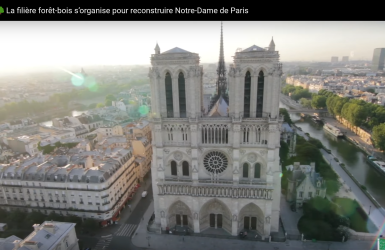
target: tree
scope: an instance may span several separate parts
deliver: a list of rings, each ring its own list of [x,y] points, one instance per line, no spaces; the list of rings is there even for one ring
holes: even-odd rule
[[[89,109],[93,109],[96,108],[97,104],[98,103],[91,103],[88,107]]]
[[[311,94],[307,89],[303,89],[301,86],[301,88],[297,88],[291,96],[292,99],[297,101],[302,98],[311,98]]]
[[[86,230],[92,231],[96,230],[98,227],[98,222],[95,220],[91,218],[87,218],[83,223],[83,228],[88,229]]]
[[[108,94],[105,98],[105,106],[112,106],[112,101],[116,101],[117,100],[115,96],[111,94]]]
[[[23,212],[18,209],[11,211],[8,215],[7,219],[6,220],[7,224],[12,224],[16,226],[16,229],[23,228],[23,222],[25,221],[26,213]]]
[[[297,143],[296,150],[297,156],[302,158],[301,163],[302,164],[309,164],[312,162],[318,162],[322,157],[320,152],[318,148],[314,145],[308,142],[303,143],[305,144],[299,145]]]
[[[296,89],[296,87],[292,85],[288,84],[286,86],[282,88],[282,93],[286,95],[290,94],[288,93],[293,93]]]
[[[298,101],[300,101],[300,103],[303,107],[311,109],[312,107],[311,102],[312,101],[305,98],[302,98]]]
[[[339,191],[339,190],[341,186],[341,184],[337,181],[331,180],[327,180],[325,181],[326,187],[326,191],[327,195],[332,196]]]
[[[280,141],[280,149],[279,151],[280,159],[282,162],[286,162],[287,158],[288,158],[289,148],[288,144],[286,142],[282,141]]]
[[[367,115],[366,117],[367,113],[365,107],[357,104],[351,104],[350,107],[349,113],[350,112],[349,116],[351,124],[355,126],[361,126],[366,119]]]
[[[372,136],[374,143],[376,147],[382,149],[380,150],[385,150],[385,124],[383,123],[379,125],[374,127],[373,130]]]
[[[1,208],[0,209],[0,218],[4,218],[3,219],[7,218],[7,217],[9,213],[8,211]]]
[[[96,106],[96,108],[101,108],[105,107],[105,104],[103,103],[98,103]]]
[[[343,107],[349,100],[348,98],[341,98],[337,96],[334,96],[335,100],[334,107],[332,107],[333,109],[334,114],[339,116],[340,114],[341,116],[341,112]]]
[[[74,215],[69,215],[64,217],[64,221],[67,222],[76,223],[76,226],[74,227],[79,228],[82,226],[82,220],[81,218]]]
[[[40,224],[46,221],[46,215],[40,212],[36,211],[31,211],[33,212],[28,213],[26,217],[25,222],[31,226],[34,224]]]
[[[316,109],[321,109],[325,107],[326,107],[326,102],[327,98],[324,96],[320,95],[317,95],[313,96],[311,103],[311,106]]]
[[[63,219],[63,215],[57,214],[59,213],[52,212],[47,216],[46,220],[53,221],[62,221]]]
[[[293,123],[288,112],[285,108],[280,108],[279,113],[284,116],[284,122],[288,123],[289,125],[293,124]]]

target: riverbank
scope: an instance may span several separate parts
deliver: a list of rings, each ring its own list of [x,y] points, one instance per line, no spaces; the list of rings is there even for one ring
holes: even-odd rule
[[[334,155],[329,153],[323,149],[320,149],[323,159],[328,163],[335,173],[339,176],[342,181],[340,190],[334,195],[343,198],[352,198],[356,200],[360,205],[363,211],[365,211],[369,220],[367,224],[368,231],[371,233],[376,233],[382,230],[382,224],[385,218],[384,214],[384,210],[381,206],[367,191],[365,193],[362,189],[362,186],[354,177],[350,172],[341,166],[339,160]],[[297,131],[298,134],[308,140],[311,138],[302,131]]]
[[[355,145],[367,154],[375,156],[377,159],[381,159],[383,162],[385,158],[385,156],[380,150],[376,149],[370,144],[369,144],[349,129],[334,118],[328,117],[324,117],[321,119],[340,129],[341,131],[345,136],[346,140],[354,144]]]

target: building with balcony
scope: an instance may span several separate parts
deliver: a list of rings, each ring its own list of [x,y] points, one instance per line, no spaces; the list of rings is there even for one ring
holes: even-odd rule
[[[150,141],[145,137],[141,137],[135,140],[131,140],[131,144],[133,149],[134,156],[136,157],[136,161],[138,165],[139,173],[139,179],[141,183],[146,174],[151,170],[152,150],[152,146]]]
[[[135,123],[130,123],[126,125],[124,125],[123,130],[123,132],[126,137],[129,141],[145,137],[150,141],[152,140],[152,136],[151,129],[149,122],[146,120],[142,120],[142,118],[139,122]]]
[[[100,221],[101,225],[109,224],[118,219],[121,210],[136,190],[139,172],[136,168],[135,158],[131,148],[114,147],[104,150],[84,151],[79,148],[76,153],[64,155],[46,156],[40,155],[36,157],[16,161],[10,164],[0,164],[0,207],[5,209],[20,208],[30,212],[36,210],[47,214],[53,211],[65,215],[74,215],[84,218],[93,218]]]
[[[203,105],[203,86],[202,81],[203,71],[199,55],[177,47],[162,53],[156,44],[155,53],[151,57],[151,67],[149,73],[151,84],[151,112],[149,117],[152,128],[152,176],[154,200],[155,225],[164,229],[178,226],[187,227],[197,233],[203,233],[211,228],[216,228],[229,235],[236,235],[242,230],[253,230],[262,237],[266,237],[279,230],[281,180],[280,176],[281,170],[279,162],[280,131],[283,118],[279,116],[279,100],[282,69],[273,39],[267,49],[254,45],[246,49],[239,49],[236,53],[228,74],[226,74],[223,52],[223,35],[221,31],[220,56],[218,67],[217,92],[211,100],[208,112]]]

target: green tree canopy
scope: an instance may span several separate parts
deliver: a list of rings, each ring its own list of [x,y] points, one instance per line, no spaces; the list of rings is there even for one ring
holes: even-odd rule
[[[114,95],[110,94],[108,94],[105,98],[105,106],[112,106],[112,101],[116,101],[117,99]]]
[[[286,86],[282,88],[282,93],[286,95],[290,94],[288,93],[293,93],[296,89],[296,87],[292,85],[288,84]]]
[[[288,112],[285,108],[280,108],[279,113],[284,116],[284,122],[288,123],[289,125],[293,124],[293,123]]]
[[[303,107],[311,109],[312,107],[311,103],[312,101],[308,99],[304,98],[302,98],[298,101],[300,101],[300,103]]]
[[[98,103],[96,106],[96,108],[100,108],[105,107],[105,104],[103,103]]]
[[[385,150],[385,123],[383,123],[379,125],[374,127],[373,130],[372,136],[375,146],[381,149],[381,150]]]
[[[97,229],[98,227],[98,222],[95,220],[91,218],[87,218],[84,222],[83,220],[82,226],[86,229],[92,231]]]
[[[311,94],[307,89],[303,89],[301,86],[302,89],[298,88],[293,92],[295,93],[292,93],[291,97],[292,99],[297,101],[302,98],[311,98]]]
[[[321,109],[326,107],[326,103],[327,97],[320,95],[317,95],[313,96],[311,103],[311,106],[316,109]]]

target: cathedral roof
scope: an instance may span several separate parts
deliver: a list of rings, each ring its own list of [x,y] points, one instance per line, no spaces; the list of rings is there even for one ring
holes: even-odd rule
[[[169,50],[162,53],[162,54],[177,53],[192,53],[190,52],[185,50],[177,47],[174,48]]]
[[[266,50],[262,48],[255,45],[252,46],[244,50],[242,50],[242,52],[246,52],[257,51],[266,51]]]
[[[228,116],[228,105],[221,95],[220,97],[213,107],[210,111],[208,115],[209,116],[215,117],[222,116]]]

